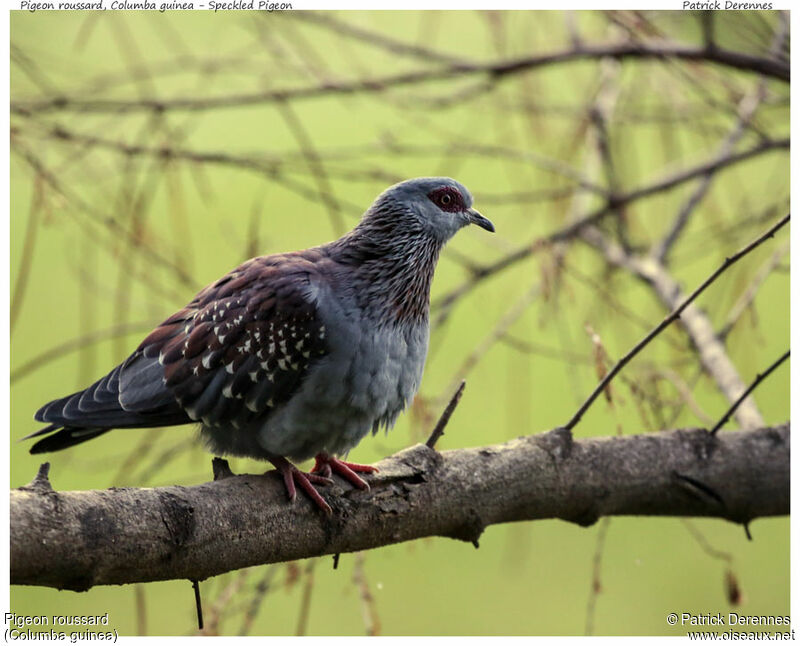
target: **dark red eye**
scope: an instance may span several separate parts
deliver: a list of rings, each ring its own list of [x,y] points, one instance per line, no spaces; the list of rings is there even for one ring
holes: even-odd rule
[[[444,186],[431,191],[427,196],[440,208],[445,211],[454,212],[463,211],[465,207],[462,195],[458,190],[450,186]]]

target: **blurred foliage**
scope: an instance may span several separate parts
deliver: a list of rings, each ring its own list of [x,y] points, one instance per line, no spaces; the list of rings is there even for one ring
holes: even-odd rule
[[[476,206],[496,224],[497,235],[468,229],[448,245],[434,280],[433,303],[471,279],[470,267],[487,266],[603,205],[605,194],[584,190],[575,177],[607,187],[591,109],[612,88],[613,104],[605,124],[617,192],[632,190],[715,158],[737,124],[740,101],[761,84],[760,104],[733,147],[737,152],[789,136],[789,84],[725,66],[665,59],[581,60],[500,76],[474,73],[350,92],[324,91],[330,85],[567,50],[576,42],[701,43],[705,18],[693,12],[376,12],[305,14],[12,12],[11,286],[12,290],[11,487],[30,482],[39,463],[17,439],[37,429],[31,414],[46,401],[83,387],[127,356],[147,329],[187,302],[197,290],[247,257],[321,244],[350,227],[383,187],[411,176],[454,176],[473,190]],[[595,634],[685,634],[665,623],[668,612],[789,615],[789,522],[785,518],[756,521],[749,543],[741,527],[717,520],[613,518],[599,553],[598,531],[553,521],[489,527],[479,549],[442,538],[341,557],[337,571],[328,559],[231,573],[201,584],[207,618],[223,634],[365,634],[577,634],[592,622]],[[369,463],[425,438],[462,374],[469,383],[440,447],[444,449],[496,443],[563,424],[596,383],[594,331],[610,359],[620,358],[666,311],[644,282],[609,268],[602,255],[578,240],[544,249],[474,285],[435,330],[420,396],[390,434],[365,440],[349,457]],[[789,209],[788,151],[781,149],[758,155],[717,172],[670,256],[670,271],[688,290]],[[575,431],[577,437],[706,425],[729,407],[712,379],[701,374],[686,335],[673,325],[615,381],[613,405],[599,399]],[[188,429],[119,431],[49,458],[55,489],[200,483],[211,478],[210,458]],[[194,630],[194,598],[188,581],[74,592],[12,587],[12,611],[27,614],[109,614],[120,634],[187,634]],[[789,253],[777,258],[748,308],[726,339],[727,349],[745,384],[789,346]],[[634,202],[600,226],[611,234],[622,221],[630,247],[644,250],[664,234],[700,179]],[[715,41],[733,51],[772,57],[782,18],[776,13],[713,13]],[[718,329],[757,273],[788,238],[785,231],[725,274],[699,302]],[[754,397],[767,424],[789,416],[789,371],[785,366],[757,389]],[[247,96],[302,87],[323,88],[311,97],[267,103]],[[192,99],[163,109],[123,109],[128,101]],[[742,590],[741,606],[730,607],[725,590],[729,568]],[[601,557],[594,615],[587,618],[597,552]],[[260,471],[264,464],[232,459],[233,471]],[[694,405],[685,405],[676,382],[691,389]],[[223,104],[209,109],[195,100],[218,96]],[[49,109],[27,109],[44,100]]]

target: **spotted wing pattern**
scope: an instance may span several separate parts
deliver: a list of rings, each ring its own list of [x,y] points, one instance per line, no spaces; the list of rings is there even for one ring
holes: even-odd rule
[[[251,259],[199,293],[187,306],[160,324],[127,360],[89,388],[43,406],[34,417],[50,425],[27,437],[49,435],[32,446],[31,452],[59,450],[95,437],[111,428],[161,426],[200,421],[209,426],[240,425],[267,415],[273,408],[288,400],[301,384],[309,365],[327,353],[326,330],[313,303],[311,277],[322,254],[317,250]]]
[[[157,362],[163,372],[163,385],[192,419],[214,426],[231,422],[238,424],[263,415],[279,404],[288,400],[299,386],[309,365],[327,352],[324,326],[309,295],[312,260],[296,254],[258,258],[247,262],[202,292],[184,309],[168,319],[149,335],[122,368],[121,402],[126,406],[126,375],[129,383]],[[150,398],[139,393],[132,399],[147,402]],[[136,410],[137,402],[131,400],[129,408]]]

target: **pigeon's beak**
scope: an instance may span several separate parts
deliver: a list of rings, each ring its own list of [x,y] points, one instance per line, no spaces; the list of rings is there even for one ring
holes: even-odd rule
[[[470,223],[478,226],[490,232],[495,233],[495,228],[491,221],[486,218],[480,214],[477,210],[471,208],[467,211]]]

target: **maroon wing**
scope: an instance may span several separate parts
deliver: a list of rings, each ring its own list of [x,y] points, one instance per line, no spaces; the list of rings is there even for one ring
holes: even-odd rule
[[[37,411],[35,419],[50,424],[25,438],[45,436],[30,448],[32,453],[60,450],[96,437],[110,429],[176,425],[198,420],[210,425],[238,424],[267,414],[276,406],[290,398],[299,386],[311,362],[327,353],[324,328],[315,309],[311,279],[322,252],[313,250],[298,253],[252,259],[200,292],[190,304],[159,325],[121,366],[117,367],[93,385],[76,393],[50,402]]]
[[[120,376],[120,401],[126,410],[136,411],[159,402],[166,392],[175,399],[191,419],[214,425],[243,422],[269,413],[272,408],[288,400],[299,387],[310,364],[327,353],[324,326],[317,314],[310,277],[315,274],[314,257],[306,253],[252,259],[204,290],[185,308],[168,319],[149,335],[123,366]],[[160,384],[154,389],[151,376],[160,372]]]

